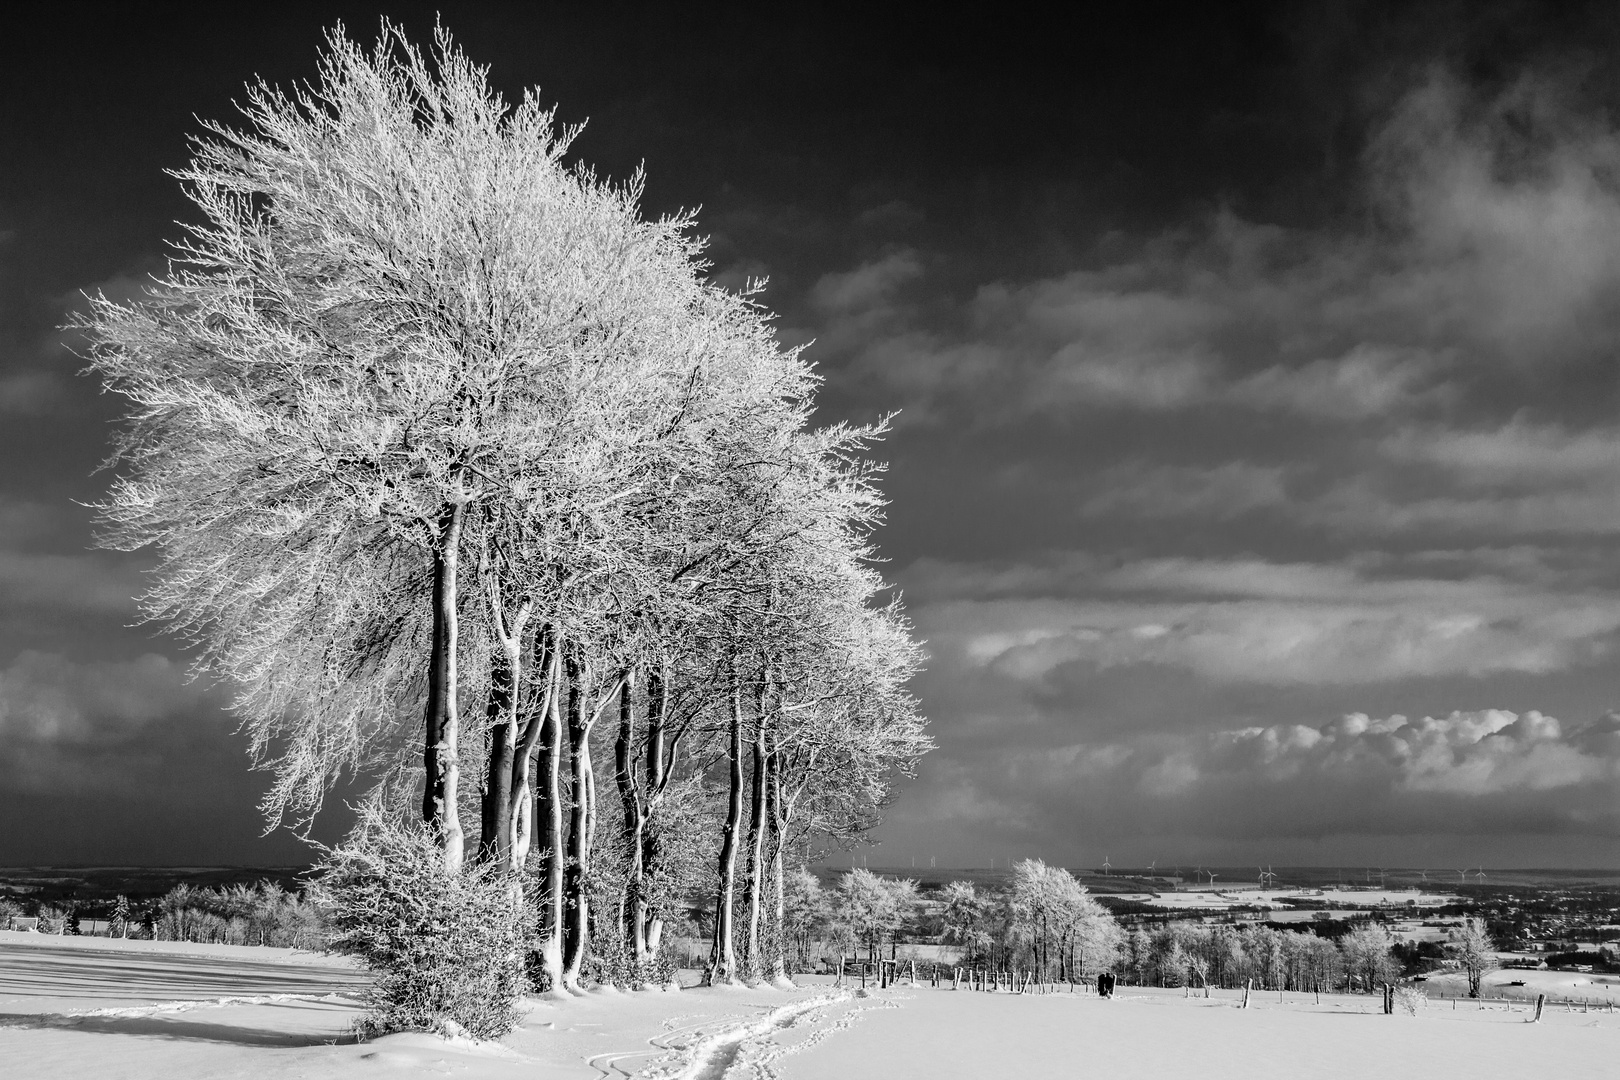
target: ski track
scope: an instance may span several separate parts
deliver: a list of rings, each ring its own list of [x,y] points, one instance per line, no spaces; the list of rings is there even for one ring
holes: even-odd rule
[[[783,1058],[808,1050],[837,1032],[847,1030],[866,1012],[875,1009],[895,1009],[901,1007],[899,1002],[910,999],[911,995],[865,999],[870,1003],[853,1005],[831,1023],[813,1030],[804,1038],[792,1044],[782,1044],[769,1039],[761,1039],[740,1047],[735,1063],[752,1071],[756,1080],[781,1080],[773,1066]],[[823,1009],[816,1019],[825,1014]]]
[[[777,1080],[769,1063],[819,1042],[834,1031],[844,1030],[868,1007],[899,1007],[888,1002],[851,1008],[831,1024],[813,1029],[804,1039],[786,1047],[770,1039],[777,1032],[807,1024],[819,1024],[833,1007],[856,999],[849,991],[836,991],[780,1006],[760,1015],[737,1014],[676,1027],[679,1016],[665,1021],[666,1031],[647,1040],[652,1050],[610,1053],[594,1056],[589,1063],[605,1078],[620,1077],[638,1080],[722,1080],[738,1067],[750,1070],[758,1080]],[[627,1070],[620,1062],[659,1053],[664,1057],[634,1072]]]

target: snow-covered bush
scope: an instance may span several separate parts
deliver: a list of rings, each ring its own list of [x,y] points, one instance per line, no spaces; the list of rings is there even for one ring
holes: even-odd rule
[[[1404,984],[1393,987],[1393,992],[1396,1005],[1409,1015],[1415,1016],[1420,1008],[1426,1004],[1427,997],[1423,990],[1412,984]]]
[[[401,823],[374,806],[362,809],[361,820],[348,842],[329,852],[318,887],[333,931],[332,949],[360,958],[378,977],[365,996],[368,1013],[359,1026],[362,1034],[373,1035],[399,1030],[455,1031],[450,1022],[478,1038],[495,1038],[512,1030],[519,1020],[519,1000],[524,990],[522,906],[511,878],[490,865],[468,866],[457,872],[446,871],[441,844],[426,825]]]

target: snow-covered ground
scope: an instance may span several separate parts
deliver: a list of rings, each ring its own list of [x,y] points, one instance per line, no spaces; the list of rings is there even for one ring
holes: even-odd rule
[[[1412,889],[1328,888],[1324,889],[1282,888],[1262,888],[1252,885],[1228,887],[1217,884],[1172,891],[1110,894],[1112,899],[1131,900],[1168,910],[1217,912],[1239,907],[1287,909],[1291,902],[1304,902],[1354,910],[1381,907],[1434,908],[1457,902],[1458,897],[1445,893]]]
[[[363,977],[340,959],[282,950],[6,935],[0,936],[0,1077],[102,1080],[452,1076],[473,1080],[630,1077],[658,1080],[833,1080],[1075,1075],[1140,1076],[1195,1074],[1208,1080],[1271,1075],[1338,1080],[1409,1075],[1611,1076],[1620,1013],[1552,1010],[1531,1026],[1524,1005],[1431,1003],[1416,1016],[1382,1016],[1376,998],[1254,994],[1246,1011],[1231,991],[1188,997],[1181,992],[1123,988],[1112,1002],[1087,994],[1015,995],[903,986],[866,993],[818,979],[795,991],[726,989],[593,995],[565,1002],[534,1001],[520,1030],[495,1045],[406,1033],[358,1044],[345,1034],[359,1011],[352,997]]]
[[[1436,1002],[1415,1015],[1382,1016],[1375,998],[1323,997],[1319,1005],[1308,995],[1255,994],[1244,1011],[1229,991],[1207,999],[1174,992],[1123,988],[1112,1001],[1083,995],[1017,996],[900,988],[891,997],[898,1008],[872,1011],[850,1030],[774,1067],[781,1080],[860,1080],[864,1078],[916,1077],[931,1080],[980,1080],[987,1077],[1132,1077],[1195,1076],[1203,1080],[1247,1080],[1276,1075],[1297,1080],[1358,1080],[1362,1078],[1500,1076],[1579,1078],[1613,1077],[1620,1014],[1548,1012],[1540,1025],[1529,1024],[1523,1007],[1446,1010]]]
[[[1532,1001],[1539,993],[1556,1002],[1602,1003],[1607,1008],[1620,1009],[1620,976],[1562,971],[1532,970],[1504,968],[1486,972],[1482,978],[1481,993],[1487,998],[1506,998]],[[1466,975],[1456,970],[1429,975],[1423,984],[1427,993],[1436,997],[1461,997],[1467,994]]]

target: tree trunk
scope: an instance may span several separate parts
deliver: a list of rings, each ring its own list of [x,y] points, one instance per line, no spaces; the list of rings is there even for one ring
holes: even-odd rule
[[[705,974],[705,982],[711,985],[718,981],[736,981],[736,963],[732,917],[735,892],[737,836],[741,813],[742,777],[742,710],[741,691],[734,674],[732,689],[732,714],[730,723],[728,753],[729,773],[729,794],[719,862],[720,885],[717,893],[713,944],[709,964]]]
[[[488,758],[481,807],[481,829],[477,853],[479,862],[509,865],[511,860],[511,791],[518,737],[516,681],[518,677],[516,649],[503,649],[492,669],[487,713],[488,733]]]
[[[569,659],[565,662],[568,684],[567,726],[571,792],[567,857],[564,873],[564,986],[572,992],[581,992],[578,983],[588,943],[589,909],[585,886],[590,847],[590,802],[592,791],[588,725],[585,716],[583,673],[577,663]]]
[[[457,578],[464,505],[458,501],[446,508],[441,520],[439,547],[435,554],[433,590],[433,624],[425,715],[423,820],[437,827],[444,850],[444,868],[453,873],[459,871],[463,862],[464,840],[459,818],[458,712],[457,695],[458,609]]]
[[[645,924],[644,838],[646,819],[646,802],[637,782],[634,749],[634,694],[635,672],[633,668],[626,671],[620,694],[620,721],[615,747],[615,776],[623,810],[623,838],[626,852],[625,883],[623,901],[623,924],[637,970],[638,979],[649,958],[646,945]]]
[[[534,830],[545,826],[536,820],[539,800],[534,788],[536,750],[540,746],[557,697],[560,662],[558,644],[550,627],[544,627],[537,636],[537,662],[535,670],[546,680],[540,704],[529,717],[514,757],[511,787],[509,797],[512,833],[510,871],[517,872],[524,868],[532,846]]]
[[[756,716],[756,726],[751,748],[751,790],[748,841],[748,863],[744,899],[747,915],[744,959],[748,980],[755,981],[763,974],[760,956],[760,920],[763,898],[763,845],[765,836],[764,805],[765,738],[764,693],[761,689],[759,711]]]
[[[565,841],[560,772],[563,749],[563,726],[561,714],[561,695],[555,691],[555,685],[542,719],[543,727],[539,740],[535,818],[543,847],[541,942],[541,964],[553,994],[567,993],[563,981],[563,960]]]
[[[781,790],[780,757],[773,751],[766,756],[766,776],[767,820],[771,828],[772,840],[770,863],[770,877],[774,887],[772,931],[774,943],[770,975],[773,982],[783,982],[788,978],[785,966],[786,945],[785,930],[785,875],[784,862],[787,837],[787,817]]]
[[[651,825],[668,781],[668,763],[666,759],[666,731],[668,707],[668,681],[661,667],[654,664],[648,671],[647,697],[646,813],[642,831],[640,865],[644,880],[658,869],[661,853],[657,830]],[[657,956],[660,947],[663,924],[662,914],[657,905],[649,899],[644,904],[643,915],[644,925],[641,938],[649,959]]]

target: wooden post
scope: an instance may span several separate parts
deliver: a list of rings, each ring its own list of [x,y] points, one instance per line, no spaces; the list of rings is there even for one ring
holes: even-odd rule
[[[910,983],[914,988],[917,983],[916,961],[913,957],[910,962]]]
[[[1542,1013],[1546,998],[1545,993],[1538,993],[1534,1009],[1534,1018],[1532,1022],[1539,1023],[1541,1018]]]
[[[1253,980],[1248,978],[1245,983],[1244,991],[1242,1001],[1241,1008],[1246,1009],[1249,1003],[1249,998]]]
[[[836,986],[844,986],[844,973],[845,959],[841,952],[838,962],[837,977]]]

